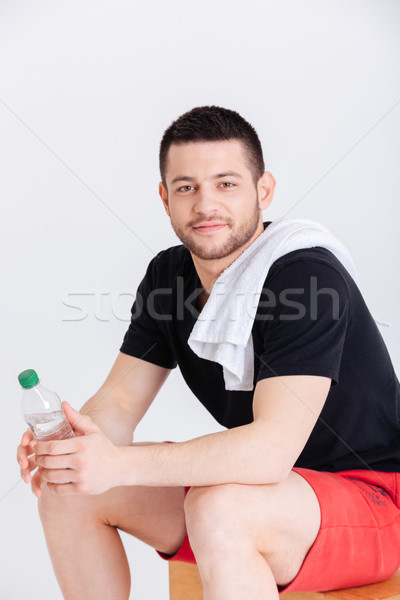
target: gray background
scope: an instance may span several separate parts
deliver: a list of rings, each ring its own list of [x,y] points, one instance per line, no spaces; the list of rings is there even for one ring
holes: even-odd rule
[[[203,0],[202,4],[183,1],[141,3],[119,1],[0,1],[0,98],[1,296],[3,417],[1,421],[2,469],[0,503],[2,550],[0,592],[6,598],[61,598],[47,552],[37,513],[37,500],[20,478],[14,453],[25,428],[19,409],[20,391],[16,378],[21,369],[36,368],[44,384],[79,409],[103,382],[115,358],[128,324],[133,296],[151,258],[162,249],[178,243],[158,195],[158,148],[164,129],[179,115],[197,105],[216,104],[237,110],[256,127],[264,148],[266,167],[277,180],[276,196],[263,220],[283,216],[309,218],[325,224],[350,249],[360,274],[360,288],[374,317],[392,324],[391,328],[379,327],[398,373],[400,362],[398,258],[400,85],[399,78],[399,3],[385,0],[272,1]],[[184,440],[221,429],[196,400],[175,369],[137,430],[136,440]],[[149,547],[122,533],[132,572],[132,597],[143,600],[168,598],[167,564]]]

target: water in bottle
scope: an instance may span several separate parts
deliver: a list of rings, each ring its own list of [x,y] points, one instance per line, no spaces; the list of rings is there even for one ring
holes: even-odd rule
[[[40,382],[37,373],[32,369],[28,369],[18,375],[18,379],[24,391],[22,398],[21,408],[24,419],[32,431],[36,440],[46,441],[58,439],[65,439],[75,437],[70,424],[64,414],[59,396],[54,392],[44,387]]]

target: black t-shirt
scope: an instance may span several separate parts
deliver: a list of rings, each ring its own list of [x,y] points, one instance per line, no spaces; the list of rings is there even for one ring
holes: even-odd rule
[[[265,280],[252,330],[254,353],[254,385],[264,378],[287,375],[318,375],[332,378],[331,387],[321,413],[303,450],[294,466],[333,472],[341,470],[369,468],[389,472],[400,472],[400,386],[384,341],[356,283],[340,261],[328,250],[321,246],[293,251],[281,257],[272,264]],[[131,323],[124,337],[121,352],[170,369],[178,365],[187,384],[197,398],[222,426],[233,428],[253,421],[252,403],[254,391],[230,391],[225,389],[222,365],[200,358],[188,346],[187,341],[200,312],[196,299],[202,288],[190,252],[181,244],[160,252],[150,261],[145,275],[138,288],[132,311]]]

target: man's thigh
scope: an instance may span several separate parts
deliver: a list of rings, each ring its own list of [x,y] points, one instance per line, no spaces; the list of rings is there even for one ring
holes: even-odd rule
[[[185,494],[183,487],[125,486],[112,489],[105,493],[100,509],[100,513],[104,522],[121,530],[137,538],[155,548],[169,554],[174,552],[179,548],[186,536],[185,518],[183,509]]]
[[[103,503],[105,520],[111,525],[135,537],[157,549],[168,554],[174,552],[179,548],[186,536],[186,531],[184,509],[185,487],[125,486],[109,490],[109,498]],[[151,445],[159,442],[135,442],[131,445]]]
[[[241,544],[248,546],[249,540],[265,557],[275,577],[279,591],[295,591],[320,592],[382,581],[393,575],[400,566],[400,502],[397,495],[400,481],[400,474],[363,470],[333,472],[321,472],[303,468],[293,468],[292,473],[283,483],[249,486],[238,484],[193,488],[189,489],[186,511],[186,527],[196,555],[201,560],[219,560],[238,550]],[[186,538],[182,548],[172,559],[192,562]],[[200,525],[196,527],[196,510]],[[207,536],[202,534],[205,527]]]
[[[316,493],[306,479],[292,470],[286,479],[278,483],[258,486],[242,486],[242,490],[249,494],[249,508],[245,509],[246,523],[259,551],[265,558],[273,573],[276,582],[280,585],[287,585],[299,572],[306,556],[313,545],[318,535],[321,523],[321,509]]]
[[[291,471],[287,478],[281,482],[262,485],[227,484],[189,489],[185,507],[189,540],[193,534],[193,546],[199,548],[198,540],[211,536],[210,543],[218,553],[218,540],[222,540],[222,551],[229,551],[227,546],[232,545],[232,550],[237,549],[238,544],[250,544],[265,557],[278,584],[286,585],[293,579],[300,569],[306,555],[315,541],[319,531],[321,520],[320,506],[316,495],[310,484],[298,473]],[[196,532],[196,521],[206,523],[207,532]]]
[[[259,545],[260,551],[266,559],[274,575],[275,581],[283,587],[293,580],[300,570],[306,556],[313,545],[319,533],[321,522],[321,509],[316,493],[306,479],[292,470],[286,479],[267,491],[267,502],[271,505],[264,513],[265,528],[262,533]]]

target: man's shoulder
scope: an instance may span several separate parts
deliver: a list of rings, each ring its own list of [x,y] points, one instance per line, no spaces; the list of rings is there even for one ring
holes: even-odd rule
[[[301,266],[310,271],[311,275],[313,272],[324,273],[328,273],[333,270],[348,282],[351,277],[349,273],[341,261],[336,257],[334,253],[322,246],[314,246],[316,247],[298,249],[290,252],[277,259],[270,267],[267,279],[270,279],[283,270],[286,272],[293,271]]]
[[[158,285],[163,285],[163,283],[169,282],[182,272],[187,262],[189,251],[181,244],[164,249],[158,252],[150,261],[147,268],[146,277],[149,280]]]
[[[157,264],[164,265],[181,264],[187,258],[188,252],[187,248],[183,244],[179,244],[162,250],[156,255],[154,259]]]
[[[275,261],[271,266],[264,282],[264,289],[268,289],[278,293],[282,290],[296,288],[313,289],[316,285],[319,290],[323,288],[335,289],[347,304],[351,299],[359,296],[358,286],[346,268],[333,252],[324,247],[317,246],[309,248],[298,249],[284,255]]]

